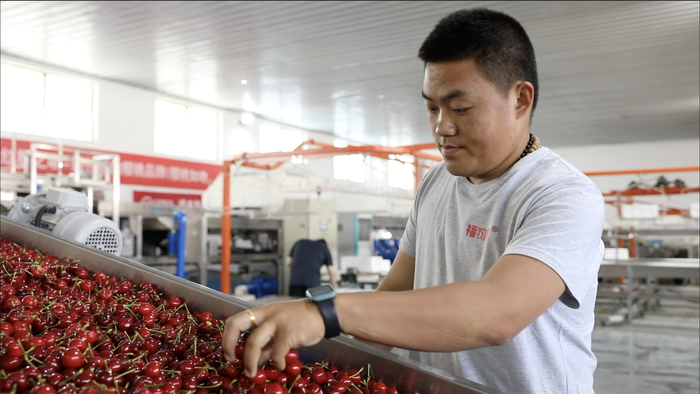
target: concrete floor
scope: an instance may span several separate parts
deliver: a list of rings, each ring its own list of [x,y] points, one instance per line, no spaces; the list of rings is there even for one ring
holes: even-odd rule
[[[598,367],[595,373],[594,387],[596,394],[698,394],[700,390],[700,346],[698,317],[692,316],[678,316],[678,314],[648,313],[643,317],[636,319],[629,323],[613,326],[599,326],[594,329],[592,337],[592,346],[598,360]]]

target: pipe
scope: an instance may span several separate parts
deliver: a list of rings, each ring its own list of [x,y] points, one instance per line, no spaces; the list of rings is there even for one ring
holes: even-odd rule
[[[185,212],[180,210],[174,211],[174,216],[177,222],[177,229],[175,238],[176,240],[176,253],[177,257],[176,270],[176,277],[185,278],[185,268],[186,246],[187,224],[187,216]]]
[[[43,228],[41,225],[42,216],[46,213],[50,213],[51,214],[56,213],[56,207],[54,206],[49,205],[45,205],[40,208],[35,217],[33,224],[36,227]]]
[[[699,171],[700,167],[695,167],[683,167],[667,168],[649,169],[627,170],[602,171],[594,172],[587,172],[583,174],[590,176],[614,175],[635,174],[657,173],[672,172],[676,172]]]

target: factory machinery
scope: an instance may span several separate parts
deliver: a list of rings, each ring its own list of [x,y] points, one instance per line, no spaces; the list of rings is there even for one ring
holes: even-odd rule
[[[218,288],[221,269],[221,214],[217,212],[208,212],[201,207],[165,206],[131,202],[122,202],[119,209],[122,216],[120,227],[125,239],[124,256],[170,273],[176,273],[176,257],[167,251],[172,251],[173,233],[179,230],[180,224],[174,219],[178,211],[186,218],[184,262],[186,274],[178,276],[189,278],[209,287]],[[230,221],[231,229],[231,247],[230,270],[232,283],[247,283],[250,287],[249,292],[260,296],[270,294],[283,294],[285,277],[283,247],[283,220],[271,219],[255,219],[239,217],[232,217]],[[97,210],[101,216],[110,217],[114,208],[111,201],[100,201]]]
[[[187,302],[191,310],[209,311],[219,318],[224,318],[252,307],[252,304],[192,282],[169,274],[156,269],[80,243],[59,238],[46,230],[10,220],[1,217],[0,235],[4,238],[58,257],[77,260],[87,269],[125,278],[135,283],[149,282],[155,285],[164,293],[181,297]],[[448,394],[491,393],[489,389],[475,383],[452,378],[425,365],[384,352],[345,336],[341,336],[330,340],[325,340],[314,346],[300,349],[301,357],[307,361],[327,360],[341,368],[358,368],[371,364],[375,377],[395,386],[402,391],[413,389],[425,394]]]

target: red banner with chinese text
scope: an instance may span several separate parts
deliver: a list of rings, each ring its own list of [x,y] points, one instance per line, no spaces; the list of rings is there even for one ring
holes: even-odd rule
[[[134,202],[159,205],[166,205],[170,206],[174,205],[179,206],[200,207],[202,206],[201,199],[201,195],[174,193],[159,193],[144,191],[134,191],[133,196]]]
[[[77,148],[66,146],[67,149],[83,149],[108,153],[115,153],[120,155],[120,179],[122,184],[157,186],[203,190],[207,188],[221,171],[222,167],[218,165],[148,156],[107,151],[88,148]],[[19,173],[25,171],[27,153],[29,152],[31,142],[24,140],[16,140],[16,169]],[[5,170],[10,168],[12,156],[12,141],[7,138],[0,138],[0,166]],[[59,173],[59,160],[47,159],[39,159],[37,165],[38,174]],[[61,173],[65,175],[73,172],[71,161],[65,161],[60,169]],[[85,164],[80,166],[82,172],[91,173],[93,167],[89,164]]]

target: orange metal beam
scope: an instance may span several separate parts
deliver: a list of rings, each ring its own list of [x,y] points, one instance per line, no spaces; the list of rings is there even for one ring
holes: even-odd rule
[[[668,168],[648,169],[626,170],[605,171],[591,172],[586,172],[585,175],[590,176],[614,175],[635,174],[657,173],[678,172],[696,171],[700,171],[700,167],[682,167]]]
[[[410,146],[396,147],[379,146],[373,145],[356,146],[350,145],[346,147],[336,147],[330,144],[310,140],[302,144],[291,152],[251,153],[245,153],[235,156],[230,160],[233,162],[259,162],[263,161],[270,162],[276,162],[289,160],[293,156],[301,155],[307,158],[319,158],[337,156],[335,155],[362,153],[363,154],[409,154],[420,157],[437,161],[442,161],[441,157],[427,154],[422,152],[418,149]],[[308,145],[313,145],[322,146],[319,148],[309,148]],[[431,148],[435,148],[434,143]]]
[[[221,234],[222,238],[221,251],[221,270],[220,279],[221,291],[225,294],[230,294],[230,282],[231,232],[231,218],[230,189],[230,169],[231,163],[225,160],[223,168],[223,204],[221,220]]]
[[[700,192],[700,188],[698,187],[688,188],[690,187],[655,187],[647,189],[641,188],[637,188],[629,189],[622,191],[611,191],[602,195],[608,197],[615,196],[635,196],[658,195],[683,194],[686,193],[696,193]]]

